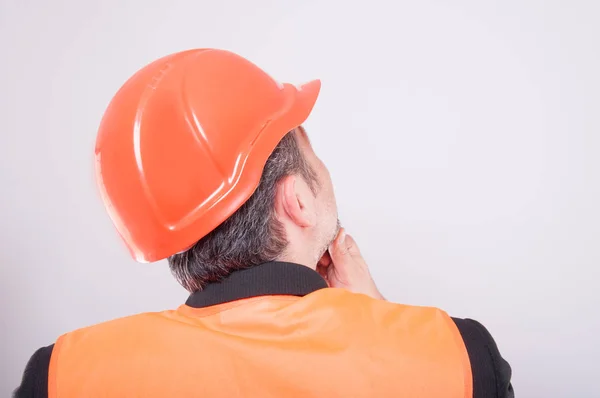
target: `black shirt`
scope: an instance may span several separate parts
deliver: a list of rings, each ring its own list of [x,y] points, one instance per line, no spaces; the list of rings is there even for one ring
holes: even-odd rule
[[[318,273],[304,266],[280,262],[272,262],[234,273],[220,283],[210,284],[203,290],[192,294],[185,303],[190,307],[201,308],[247,298],[265,295],[284,295],[303,296],[328,286]],[[501,356],[494,340],[485,327],[475,320],[452,318],[456,325],[464,341],[471,362],[474,398],[513,398],[514,393],[511,383],[511,367]],[[26,366],[21,385],[14,392],[14,398],[48,398],[48,371],[53,345],[38,349],[33,355]]]

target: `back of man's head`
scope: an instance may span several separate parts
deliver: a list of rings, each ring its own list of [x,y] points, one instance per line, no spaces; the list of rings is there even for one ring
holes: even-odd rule
[[[274,205],[278,182],[283,178],[290,175],[296,175],[305,180],[314,193],[318,188],[318,180],[314,170],[309,165],[301,149],[295,129],[283,137],[266,162],[259,185],[251,197],[236,212],[187,251],[173,255],[168,259],[171,270],[175,277],[188,291],[192,292],[203,289],[207,284],[220,281],[232,272],[279,259],[283,253],[288,243],[284,228],[277,218]]]

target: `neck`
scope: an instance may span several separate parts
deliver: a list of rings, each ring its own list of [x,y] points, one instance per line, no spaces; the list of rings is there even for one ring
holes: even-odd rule
[[[316,266],[318,261],[313,254],[314,250],[306,250],[306,245],[304,245],[304,250],[300,250],[298,247],[297,249],[291,241],[288,246],[284,252],[277,260],[279,261],[298,264],[303,265],[311,269],[316,270]]]

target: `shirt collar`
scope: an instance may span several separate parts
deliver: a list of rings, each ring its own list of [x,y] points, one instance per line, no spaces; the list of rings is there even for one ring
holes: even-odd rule
[[[187,307],[200,308],[258,296],[271,295],[281,295],[304,296],[317,290],[328,287],[326,281],[315,271],[305,266],[287,262],[269,262],[250,268],[234,272],[221,282],[207,285],[204,289],[191,294],[186,302]]]

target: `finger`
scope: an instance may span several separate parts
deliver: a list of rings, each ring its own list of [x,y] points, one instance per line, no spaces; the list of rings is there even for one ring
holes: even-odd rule
[[[323,255],[322,255],[317,264],[320,266],[324,267],[328,267],[331,263],[332,262],[331,257],[328,250],[327,249]]]
[[[346,242],[347,235],[344,229],[340,229],[340,231],[338,235],[330,247],[329,252],[334,265],[345,258],[350,256]]]
[[[317,265],[316,270],[325,281],[329,284],[328,277],[328,272],[326,267],[318,266]]]
[[[356,242],[352,237],[352,236],[347,234],[345,240],[345,245],[348,252],[353,256],[361,256],[361,253]]]

